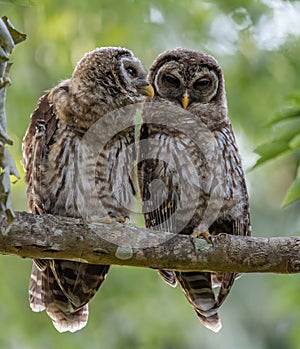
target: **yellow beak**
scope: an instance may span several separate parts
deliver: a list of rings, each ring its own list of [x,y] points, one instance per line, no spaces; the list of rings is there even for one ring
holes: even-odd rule
[[[154,90],[152,86],[153,85],[148,84],[146,85],[138,86],[137,89],[140,93],[146,96],[153,98],[154,96]]]
[[[182,97],[182,105],[185,110],[188,106],[189,104],[189,96],[187,92],[185,92]]]

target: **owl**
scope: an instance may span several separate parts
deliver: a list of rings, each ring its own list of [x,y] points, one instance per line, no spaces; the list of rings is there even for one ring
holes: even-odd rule
[[[230,121],[227,115],[227,106],[223,75],[220,67],[214,58],[204,53],[185,49],[178,48],[161,53],[150,68],[148,80],[154,89],[154,98],[150,101],[148,97],[143,105],[141,126],[139,134],[137,163],[139,188],[142,201],[142,208],[146,226],[151,229],[189,235],[197,253],[201,253],[197,247],[198,237],[203,236],[211,244],[214,235],[221,233],[237,235],[251,235],[248,198],[244,175],[238,150]],[[187,299],[194,309],[202,324],[217,333],[222,326],[218,313],[218,309],[227,297],[237,275],[232,273],[193,272],[159,270],[160,276],[172,286],[180,285]]]
[[[88,222],[99,222],[124,221],[129,214],[130,199],[135,191],[131,169],[134,151],[131,146],[134,142],[134,111],[126,107],[142,101],[144,95],[151,95],[153,90],[146,80],[146,73],[140,61],[127,48],[103,47],[85,54],[76,67],[70,79],[63,81],[40,98],[36,108],[32,114],[30,124],[23,141],[23,164],[26,172],[27,196],[30,212],[38,215],[49,214],[81,218]],[[88,303],[102,284],[109,270],[110,265],[96,265],[64,260],[38,260],[33,261],[29,292],[30,304],[33,311],[39,312],[45,310],[50,317],[56,329],[61,332],[69,331],[74,332],[85,326],[88,318]],[[126,148],[130,149],[122,156],[118,156]],[[114,112],[119,110],[118,115],[122,128]]]

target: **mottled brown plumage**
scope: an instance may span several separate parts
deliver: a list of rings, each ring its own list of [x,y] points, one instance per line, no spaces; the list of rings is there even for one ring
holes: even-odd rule
[[[129,214],[130,199],[134,192],[131,170],[133,161],[133,152],[131,147],[134,143],[134,111],[124,107],[142,101],[142,94],[150,93],[146,79],[146,74],[139,60],[128,49],[109,47],[99,48],[86,54],[77,65],[71,78],[62,82],[41,97],[33,114],[23,142],[23,162],[26,173],[27,193],[29,209],[34,214],[50,214],[82,218],[90,223],[108,218],[121,220]],[[109,269],[109,265],[95,265],[59,260],[34,260],[30,284],[30,307],[35,311],[45,310],[51,318],[55,327],[61,332],[78,330],[85,326],[88,318],[88,303],[103,282]],[[116,129],[118,116],[121,122],[124,118],[126,127]],[[130,147],[124,156],[119,156],[126,147]],[[117,110],[117,116],[111,113]]]
[[[138,145],[138,177],[146,226],[156,230],[166,230],[191,236],[194,242],[199,234],[217,234],[222,232],[237,235],[250,235],[249,211],[247,192],[240,158],[231,125],[227,115],[227,106],[222,71],[215,59],[205,53],[183,49],[174,49],[161,54],[153,63],[148,77],[155,90],[155,98],[143,104],[142,121]],[[222,327],[217,310],[226,298],[237,274],[232,273],[218,274],[206,272],[184,272],[163,270],[159,272],[165,281],[174,286],[179,283],[188,300],[194,308],[201,322],[208,328],[216,332]],[[218,285],[219,291],[215,294],[213,290]]]

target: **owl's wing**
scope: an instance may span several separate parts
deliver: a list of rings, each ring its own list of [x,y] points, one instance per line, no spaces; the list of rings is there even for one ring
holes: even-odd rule
[[[149,160],[139,162],[139,174],[138,176],[140,184],[142,200],[142,207],[144,214],[145,224],[147,228],[151,228],[155,230],[166,231],[172,232],[173,228],[173,215],[176,209],[177,204],[176,199],[177,194],[176,190],[172,184],[172,177],[170,174],[166,176],[165,171],[165,167],[162,162]],[[173,272],[166,270],[158,270],[159,275],[161,276],[163,280],[173,287],[175,287],[177,283]]]
[[[49,99],[49,91],[39,99],[37,106],[31,116],[30,124],[24,137],[22,146],[23,150],[23,156],[22,160],[25,172],[25,181],[28,185],[27,190],[27,198],[30,212],[38,214],[46,213],[44,208],[43,189],[41,181],[41,172],[43,164],[43,158],[47,155],[49,146],[53,142],[53,138],[58,126],[58,120],[53,110],[53,106]]]
[[[147,141],[149,136],[147,125],[143,125],[140,131],[138,145],[137,165],[138,171],[138,181],[142,203],[142,211],[144,215],[145,225],[147,228],[151,228],[155,230],[166,231],[172,232],[174,223],[173,215],[176,210],[177,201],[176,198],[178,194],[174,183],[172,170],[171,173],[166,163],[162,160],[156,159],[156,154],[150,154]],[[174,273],[168,270],[158,270],[158,273],[164,281],[173,287],[176,287],[177,282]]]
[[[219,139],[224,140],[219,145],[223,147],[222,152],[224,154],[225,166],[227,174],[227,186],[232,190],[233,187],[239,188],[238,194],[240,198],[239,199],[242,204],[239,209],[239,214],[234,218],[231,216],[226,216],[213,223],[209,230],[212,234],[225,233],[233,235],[251,236],[250,213],[248,196],[246,184],[241,162],[234,135],[231,124],[227,124],[218,134]],[[213,286],[219,288],[217,299],[217,305],[220,306],[224,302],[228,295],[235,279],[241,276],[241,274],[233,273],[214,273],[212,276]]]
[[[30,280],[29,293],[30,305],[33,311],[41,311],[46,310],[57,330],[61,332],[68,331],[73,332],[78,330],[85,326],[88,318],[88,302],[100,287],[109,269],[109,265],[95,265],[59,260],[43,260],[39,259],[34,261]],[[42,179],[42,173],[49,149],[55,141],[55,134],[59,126],[58,118],[55,113],[49,92],[40,98],[36,109],[32,114],[30,124],[23,141],[23,163],[26,173],[25,180],[28,186],[27,191],[27,197],[29,209],[32,213],[39,214],[52,213],[51,209],[46,211],[45,206],[45,201],[49,193],[45,192]],[[50,207],[54,208],[56,202],[52,202]],[[60,87],[67,90],[67,86]]]

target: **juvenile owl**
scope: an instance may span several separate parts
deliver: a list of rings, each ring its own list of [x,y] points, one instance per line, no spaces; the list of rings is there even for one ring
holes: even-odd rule
[[[153,85],[155,93],[153,100],[144,102],[138,145],[138,178],[146,227],[156,230],[164,230],[191,236],[192,243],[196,243],[198,237],[202,235],[209,241],[211,236],[220,233],[226,233],[236,235],[250,235],[249,207],[246,186],[240,158],[231,125],[227,115],[227,105],[222,71],[216,60],[205,53],[178,48],[161,53],[151,66],[148,78],[149,83]],[[174,286],[179,283],[186,297],[195,310],[201,322],[208,328],[216,332],[222,327],[217,310],[226,298],[236,277],[235,273],[186,272],[162,270],[158,271],[165,281]],[[218,287],[216,294],[212,288]]]
[[[123,221],[129,213],[130,198],[134,193],[134,189],[131,171],[133,159],[132,145],[134,141],[133,112],[125,107],[143,100],[143,94],[152,94],[153,90],[146,82],[146,73],[140,61],[126,48],[105,47],[96,49],[84,55],[77,65],[71,78],[62,82],[41,97],[36,108],[31,117],[30,124],[23,141],[23,162],[26,173],[27,195],[30,212],[37,214],[50,214],[82,218],[88,222],[109,222],[113,220]],[[109,265],[97,265],[61,260],[34,260],[30,282],[30,305],[33,311],[46,311],[57,330],[61,332],[68,331],[73,332],[85,326],[88,318],[88,303],[103,282],[109,269]],[[116,119],[111,113],[116,110],[124,110],[117,115],[125,119],[126,128],[116,130]],[[128,146],[129,151],[122,158],[118,155]],[[96,132],[89,132],[92,127],[96,127]]]

